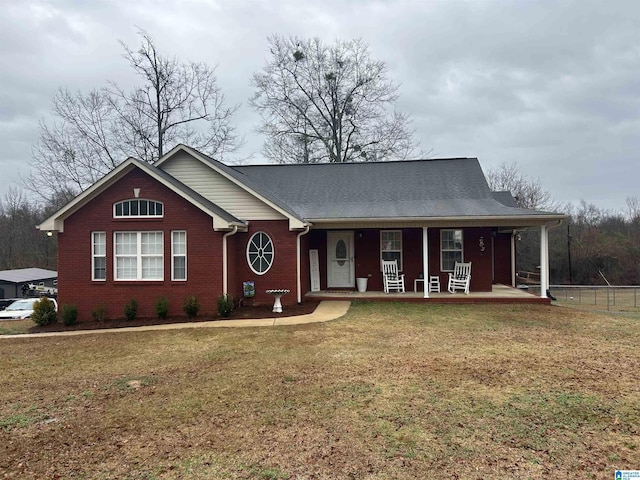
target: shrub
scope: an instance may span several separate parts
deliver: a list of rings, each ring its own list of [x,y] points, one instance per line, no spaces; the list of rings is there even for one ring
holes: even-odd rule
[[[132,299],[124,305],[124,311],[125,317],[127,321],[131,321],[135,319],[136,318],[138,305],[136,299]]]
[[[197,316],[200,307],[199,304],[198,297],[194,295],[187,297],[184,301],[183,306],[183,310],[188,317],[189,318],[193,318]]]
[[[34,309],[31,317],[34,322],[39,325],[48,325],[57,322],[57,314],[55,305],[53,301],[46,297],[42,297],[42,298],[34,303],[33,308]]]
[[[62,319],[64,325],[69,326],[77,324],[78,312],[77,306],[69,304],[62,306],[60,311]]]
[[[223,294],[218,297],[217,302],[218,313],[219,313],[221,317],[229,317],[233,309],[233,298],[227,294]]]
[[[155,309],[157,316],[161,319],[166,319],[168,315],[169,307],[169,303],[168,298],[164,296],[157,299],[155,305]]]
[[[105,306],[103,305],[99,305],[99,306],[95,308],[92,312],[92,318],[96,321],[100,323],[103,323],[107,318],[107,310]]]

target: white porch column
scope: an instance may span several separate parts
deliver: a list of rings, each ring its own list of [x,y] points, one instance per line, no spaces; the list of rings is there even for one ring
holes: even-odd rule
[[[517,231],[514,230],[512,233],[511,240],[511,283],[512,287],[516,288],[516,245]]]
[[[423,227],[423,274],[424,280],[423,284],[424,288],[424,294],[423,298],[429,298],[429,260],[428,237],[428,227]]]
[[[546,225],[541,225],[540,248],[540,298],[547,298],[548,280],[549,257],[548,254],[548,231]]]

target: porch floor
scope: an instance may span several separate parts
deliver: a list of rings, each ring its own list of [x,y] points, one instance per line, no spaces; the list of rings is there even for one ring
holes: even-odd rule
[[[440,293],[430,293],[428,298],[423,298],[423,291],[414,292],[409,290],[405,293],[385,293],[381,291],[373,291],[359,292],[355,290],[324,290],[317,292],[308,292],[304,298],[322,300],[358,300],[412,302],[443,303],[515,303],[538,304],[550,304],[550,299],[542,298],[527,291],[500,284],[494,284],[491,292],[471,292],[467,295],[461,292],[452,294],[445,290]]]

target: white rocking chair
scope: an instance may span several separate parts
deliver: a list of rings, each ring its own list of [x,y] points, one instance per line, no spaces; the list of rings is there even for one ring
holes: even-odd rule
[[[398,269],[397,260],[388,261],[382,260],[383,285],[385,293],[390,293],[391,291],[395,291],[405,293],[405,289],[404,274],[399,274]]]
[[[465,294],[469,295],[469,288],[471,276],[471,262],[463,263],[456,262],[454,268],[454,272],[449,274],[448,287],[448,291],[453,294],[457,290],[463,290]]]

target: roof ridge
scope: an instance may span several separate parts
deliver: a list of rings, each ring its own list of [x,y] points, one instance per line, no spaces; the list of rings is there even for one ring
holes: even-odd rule
[[[401,164],[424,162],[449,161],[478,160],[478,157],[447,157],[445,158],[431,158],[419,159],[397,160],[381,161],[359,162],[335,162],[299,163],[272,163],[260,164],[228,165],[219,161],[216,162],[221,163],[227,167],[235,170],[240,169],[254,167],[291,167],[295,166],[299,167],[306,166],[308,167],[321,166],[355,165],[376,165]]]

